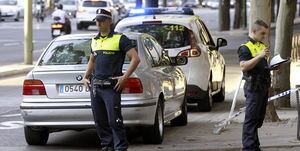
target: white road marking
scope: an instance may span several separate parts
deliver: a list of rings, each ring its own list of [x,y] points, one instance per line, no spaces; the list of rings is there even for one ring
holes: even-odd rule
[[[6,43],[2,45],[4,46],[11,46],[20,45],[20,42],[13,42],[11,43]]]
[[[23,121],[4,121],[6,122],[1,122],[0,125],[0,130],[2,130],[15,129],[22,128],[23,127],[24,123]]]

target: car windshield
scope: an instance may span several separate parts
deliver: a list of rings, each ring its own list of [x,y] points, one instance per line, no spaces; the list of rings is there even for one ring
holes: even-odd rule
[[[108,5],[106,1],[84,1],[83,3],[83,7],[107,7],[107,5]]]
[[[146,33],[152,35],[162,46],[162,47],[166,49],[171,48],[175,48],[184,47],[189,45],[189,40],[188,29],[185,27],[181,25],[173,24],[144,24],[142,25],[129,26],[127,27],[121,32],[135,32]]]
[[[75,5],[75,0],[61,0],[60,3],[62,3],[64,5]]]
[[[87,64],[89,59],[90,51],[91,50],[90,45],[91,41],[88,39],[84,40],[73,40],[57,41],[52,43],[43,56],[39,64],[40,65],[72,65],[83,64]]]
[[[0,0],[0,5],[17,5],[17,0]]]

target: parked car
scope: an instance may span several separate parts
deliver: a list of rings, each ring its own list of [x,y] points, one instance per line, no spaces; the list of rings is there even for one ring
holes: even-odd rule
[[[227,41],[222,38],[217,38],[217,44],[215,44],[207,28],[199,16],[194,15],[192,8],[149,8],[147,9],[142,9],[132,10],[129,17],[122,20],[116,26],[115,30],[119,32],[137,32],[148,33],[155,37],[158,41],[168,52],[171,57],[180,56],[184,56],[188,57],[188,64],[181,67],[185,74],[187,79],[187,98],[189,103],[197,103],[199,111],[211,111],[214,101],[224,101],[225,91],[225,61],[222,55],[219,51],[219,47],[227,45]]]
[[[73,16],[74,18],[76,17],[77,5],[77,0],[60,0],[60,1],[59,3],[63,5],[63,9],[67,12],[69,16]]]
[[[186,0],[182,5],[182,7],[191,7],[195,8],[199,6],[200,5],[199,0]]]
[[[20,21],[18,20],[22,17],[24,17],[24,1],[22,0],[0,0],[0,4],[1,14],[2,20],[13,19],[15,21]]]
[[[120,19],[120,15],[119,17],[118,12],[113,6],[113,2],[110,0],[81,0],[78,5],[78,10],[76,14],[77,22],[77,30],[86,29],[91,25],[96,25],[96,22],[92,20],[95,18],[96,14],[96,10],[100,8],[106,9],[112,13],[112,18],[114,26]]]
[[[81,35],[67,35],[56,38],[49,45],[42,54],[34,68],[27,75],[24,81],[23,90],[23,100],[20,106],[22,115],[24,122],[25,137],[28,144],[33,145],[42,145],[47,143],[49,133],[64,130],[81,130],[94,128],[94,123],[92,115],[89,91],[83,84],[82,79],[86,69],[90,53],[90,48],[91,38],[95,36],[91,34],[83,34]],[[146,143],[160,143],[163,141],[164,129],[164,123],[170,122],[173,125],[183,126],[187,124],[187,113],[185,96],[186,88],[186,81],[183,71],[176,65],[183,65],[187,63],[187,57],[169,57],[166,52],[152,36],[146,34],[128,33],[127,35],[136,46],[141,62],[136,70],[128,80],[121,95],[121,103],[124,122],[125,126],[141,126],[143,129],[143,137]],[[126,58],[123,70],[127,69],[130,63],[128,58]]]
[[[202,6],[207,7],[214,9],[218,9],[219,7],[219,0],[205,0],[202,2]]]

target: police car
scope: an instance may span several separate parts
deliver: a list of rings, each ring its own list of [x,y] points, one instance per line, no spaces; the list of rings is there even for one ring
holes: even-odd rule
[[[219,51],[219,47],[226,46],[228,42],[222,38],[217,38],[217,44],[215,44],[209,32],[200,17],[194,14],[193,10],[189,8],[149,8],[147,9],[134,9],[129,13],[129,17],[122,20],[116,26],[115,30],[119,32],[136,32],[147,33],[155,37],[160,44],[167,50],[170,56],[184,56],[188,57],[188,64],[181,67],[184,72],[187,79],[187,98],[189,103],[197,103],[199,111],[210,111],[212,108],[213,100],[219,102],[224,101],[225,91],[225,62],[223,57]]]
[[[91,38],[95,36],[91,34],[83,34],[81,35],[67,35],[61,36],[53,40],[42,54],[32,71],[29,72],[25,79],[23,86],[23,100],[20,107],[24,121],[25,137],[28,144],[33,145],[41,145],[46,144],[50,133],[65,130],[81,130],[94,128],[94,122],[91,108],[90,95],[89,89],[84,86],[82,81],[87,65],[90,54],[90,48]],[[142,127],[144,142],[151,143],[162,143],[164,134],[164,123],[170,123],[173,125],[182,126],[187,124],[187,113],[185,96],[186,88],[186,80],[184,74],[181,69],[176,66],[186,64],[187,57],[169,57],[167,54],[153,37],[147,34],[127,33],[128,37],[136,47],[141,61],[139,65],[133,74],[127,81],[126,85],[122,92],[121,99],[122,112],[125,126],[138,126]],[[128,67],[130,62],[127,57],[123,68],[124,72]]]

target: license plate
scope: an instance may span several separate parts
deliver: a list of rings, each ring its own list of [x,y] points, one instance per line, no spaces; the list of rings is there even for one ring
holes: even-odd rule
[[[89,89],[83,85],[73,84],[75,85],[67,85],[61,84],[63,85],[59,85],[59,93],[64,94],[72,94],[85,93],[89,92]]]
[[[56,36],[61,34],[61,31],[57,29],[56,29],[52,32],[54,33],[52,34]]]

